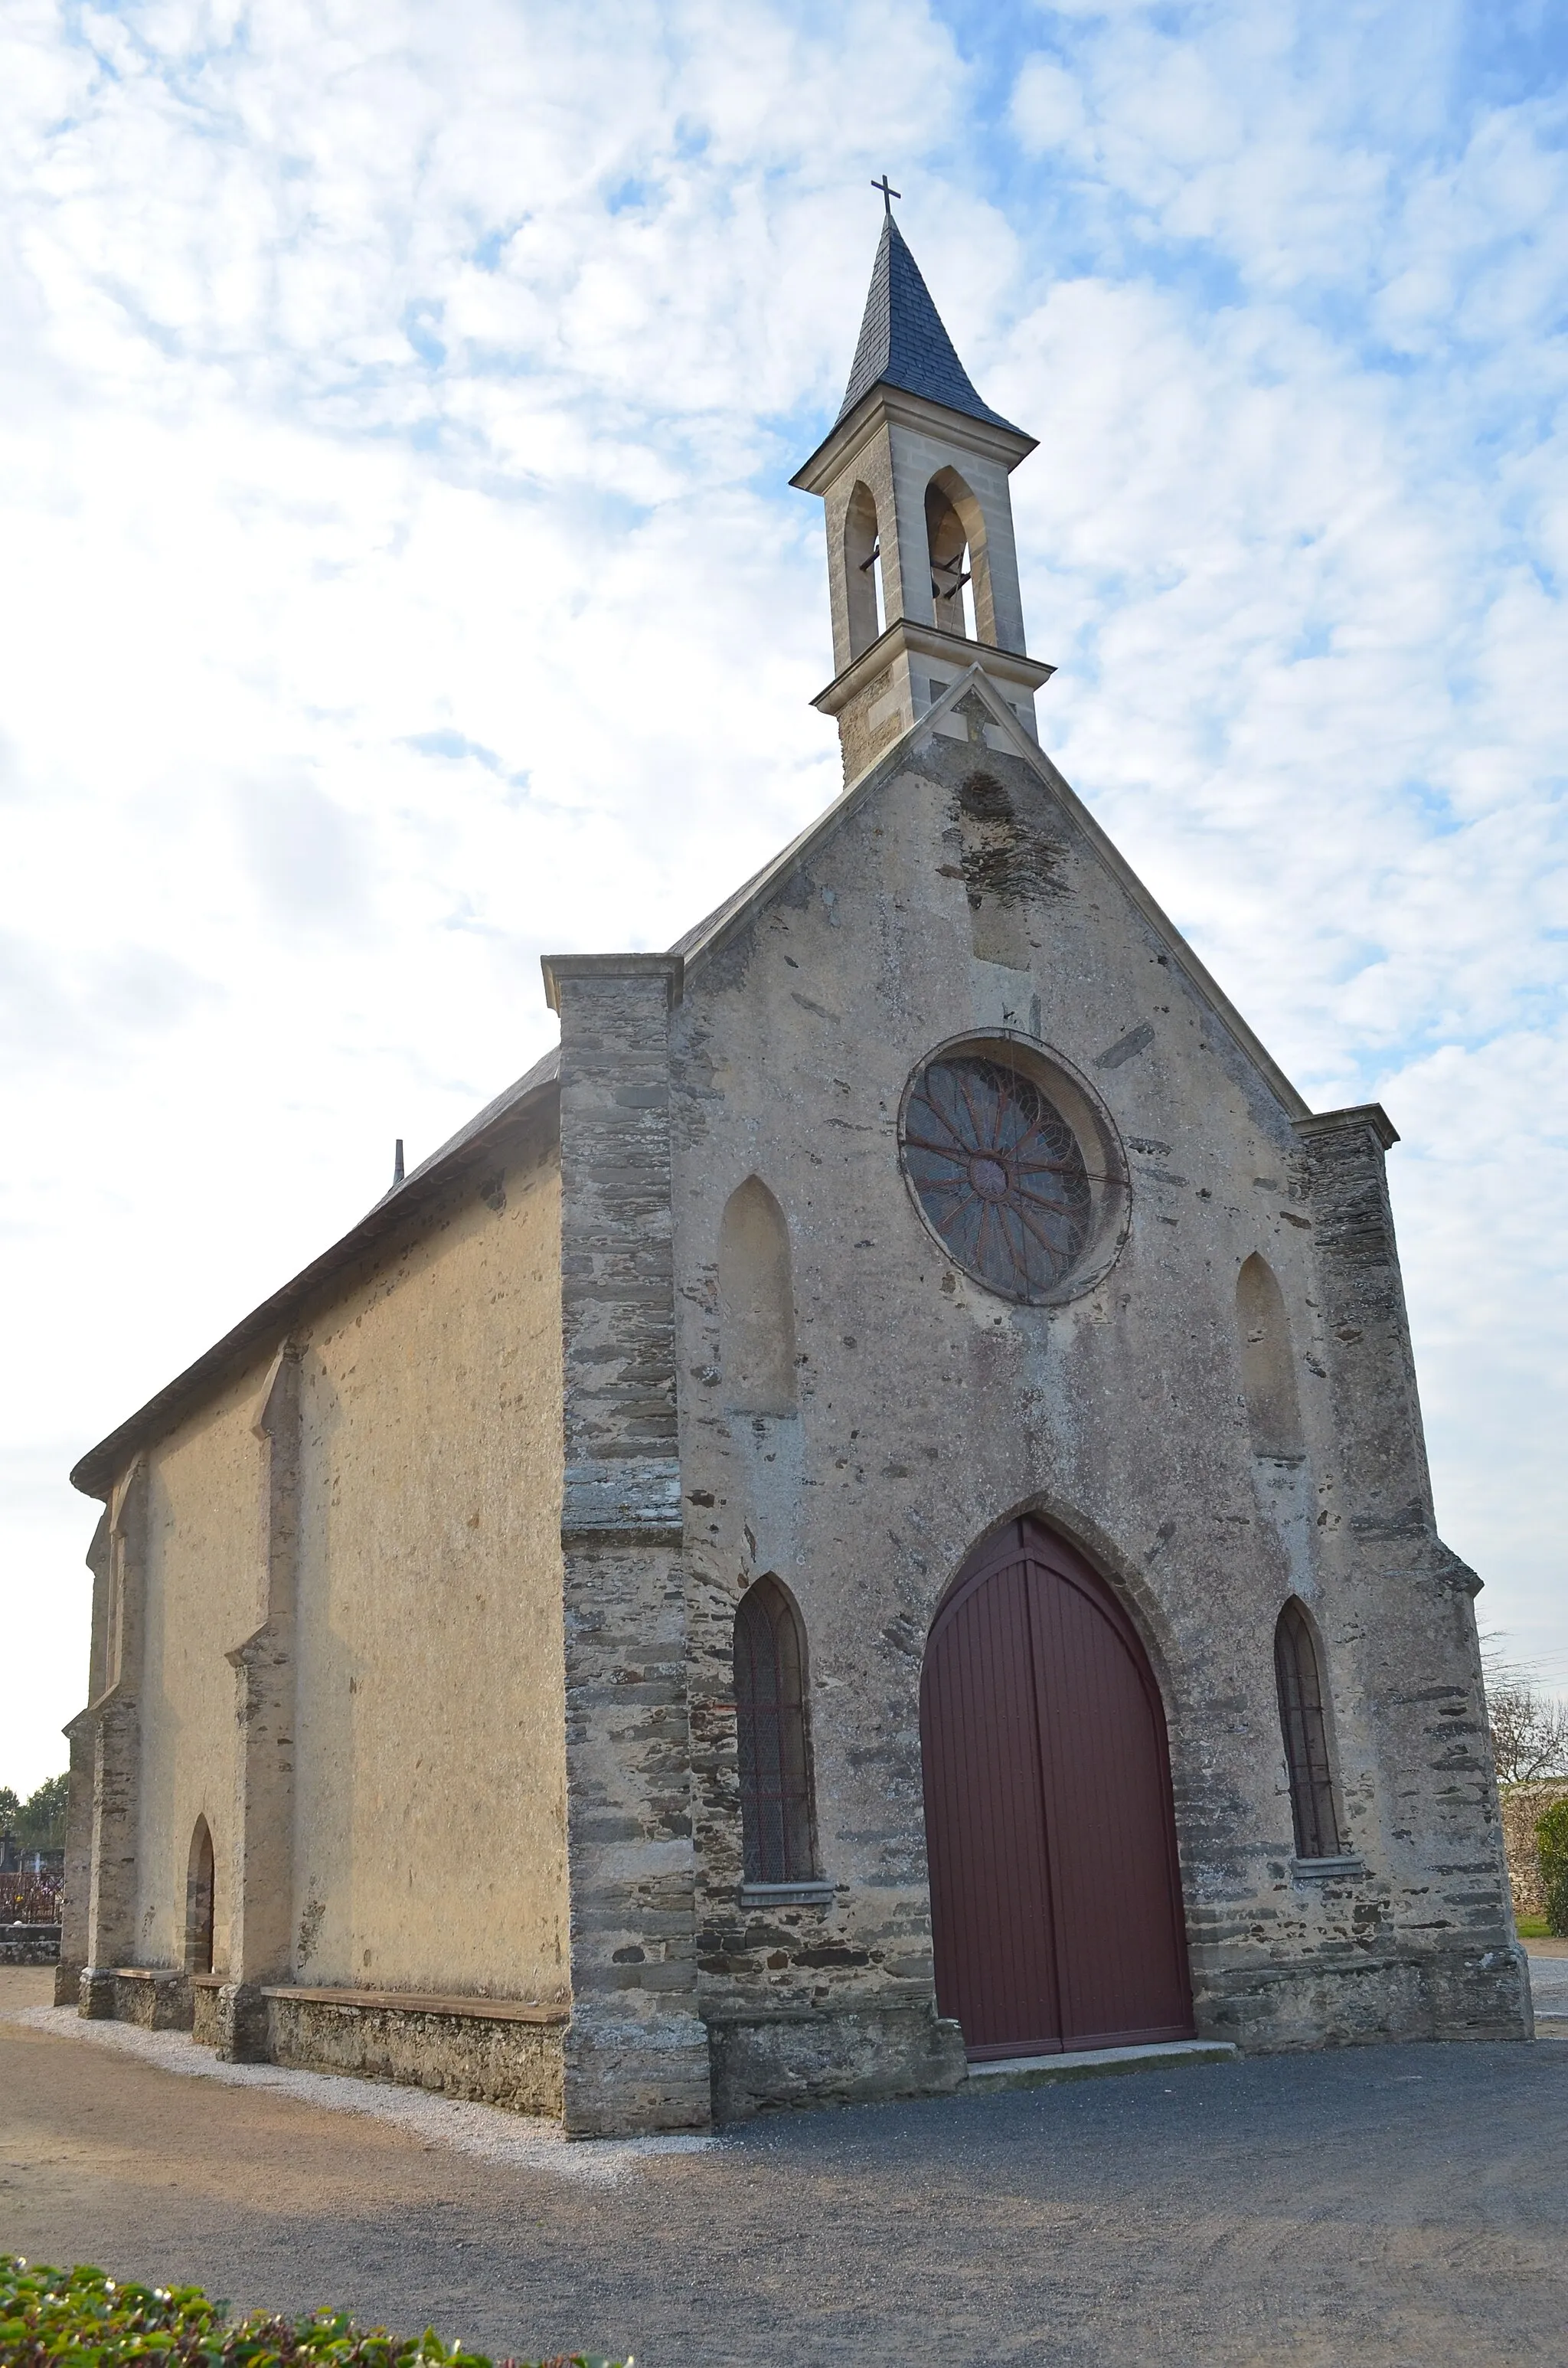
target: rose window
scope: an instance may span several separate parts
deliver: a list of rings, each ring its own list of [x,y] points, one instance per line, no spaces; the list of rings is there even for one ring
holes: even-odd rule
[[[932,1061],[921,1073],[909,1098],[903,1126],[905,1168],[926,1216],[958,1266],[999,1295],[1025,1303],[1052,1297],[1090,1238],[1093,1216],[1091,1180],[1072,1127],[1031,1077],[992,1058],[962,1053]]]

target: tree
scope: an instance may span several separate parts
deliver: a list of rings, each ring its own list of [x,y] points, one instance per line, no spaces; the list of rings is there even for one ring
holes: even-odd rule
[[[20,1807],[17,1822],[17,1838],[24,1848],[38,1850],[62,1849],[64,1843],[69,1781],[68,1772],[63,1772],[40,1785]]]
[[[1568,1703],[1540,1692],[1528,1682],[1505,1683],[1488,1690],[1489,1720],[1497,1777],[1501,1783],[1528,1782],[1568,1775]]]
[[[0,1785],[0,1832],[11,1833],[22,1850],[48,1850],[63,1848],[69,1778],[64,1772],[40,1784],[26,1801],[21,1801],[13,1787]]]
[[[1550,1933],[1568,1938],[1568,1798],[1557,1802],[1537,1821],[1536,1835],[1543,1885],[1546,1895],[1547,1921]]]

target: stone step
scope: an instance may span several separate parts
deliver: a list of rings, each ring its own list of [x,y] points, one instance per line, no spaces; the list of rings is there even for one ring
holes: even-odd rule
[[[969,2092],[975,2093],[1006,2089],[1030,2088],[1074,2080],[1239,2060],[1239,2051],[1233,2044],[1197,2039],[1098,2050],[1028,2056],[971,2063],[969,2069]]]

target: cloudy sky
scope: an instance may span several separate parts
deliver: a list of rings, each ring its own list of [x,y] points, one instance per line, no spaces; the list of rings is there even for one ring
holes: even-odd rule
[[[74,1458],[358,1214],[387,1184],[395,1134],[417,1159],[549,1044],[540,951],[665,944],[832,798],[836,740],[806,702],[831,671],[818,507],[786,483],[837,408],[891,172],[909,239],[981,392],[1041,438],[1015,484],[1031,647],[1062,669],[1039,704],[1046,744],[1316,1107],[1381,1098],[1404,1138],[1390,1160],[1445,1535],[1487,1578],[1483,1620],[1568,1684],[1564,1312],[1568,450],[1568,20],[1546,0],[1224,0],[1043,7],[930,0],[126,0],[118,8],[11,0],[0,23],[0,988],[4,1024],[4,1781],[28,1786],[64,1762],[57,1727],[83,1698],[88,1506],[64,1481]]]

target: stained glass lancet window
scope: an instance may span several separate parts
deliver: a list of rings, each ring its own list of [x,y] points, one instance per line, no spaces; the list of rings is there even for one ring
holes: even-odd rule
[[[1031,1077],[995,1060],[972,1053],[932,1061],[923,1072],[905,1109],[903,1152],[906,1168],[926,1215],[959,1266],[996,1293],[1019,1302],[1050,1297],[1078,1259],[1091,1231],[1092,1193],[1084,1156],[1070,1126]]]
[[[804,1656],[799,1619],[783,1588],[766,1577],[750,1588],[739,1605],[734,1626],[734,1664],[744,1878],[749,1883],[781,1884],[810,1881],[814,1873],[803,1674]]]
[[[1337,1857],[1342,1848],[1334,1798],[1320,1672],[1314,1640],[1304,1611],[1293,1598],[1283,1607],[1277,1627],[1275,1645],[1277,1683],[1290,1782],[1297,1856],[1304,1861]]]

